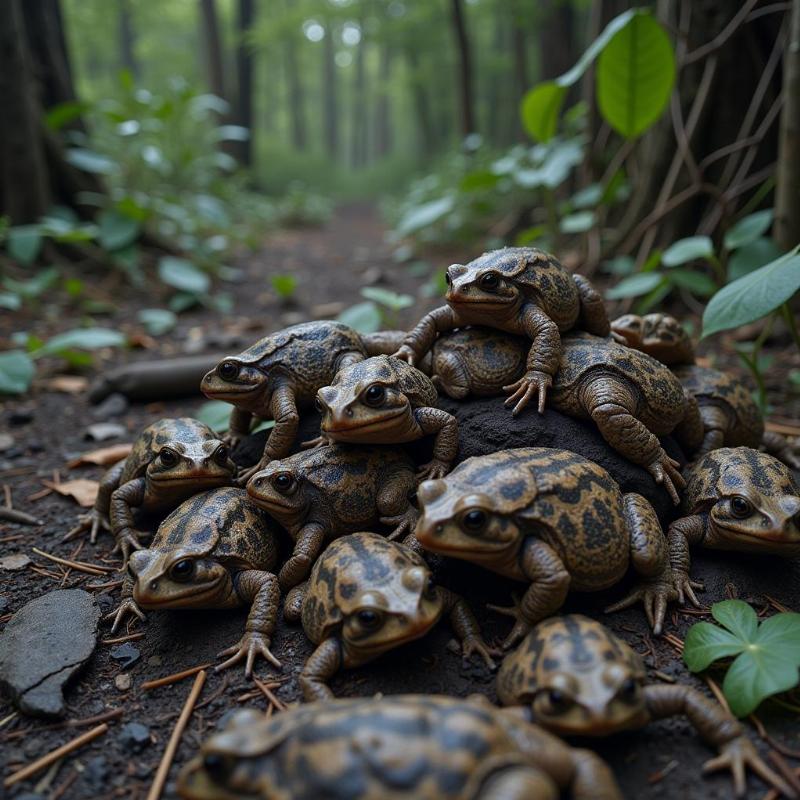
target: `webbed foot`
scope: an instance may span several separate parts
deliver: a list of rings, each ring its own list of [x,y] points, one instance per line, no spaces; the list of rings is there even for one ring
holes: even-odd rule
[[[137,617],[144,622],[146,619],[145,615],[133,599],[129,597],[122,600],[117,609],[104,616],[104,621],[112,621],[111,633],[116,632],[128,615]]]
[[[434,480],[443,478],[450,470],[450,464],[441,460],[435,458],[420,467],[416,474],[416,480],[420,483],[426,480]]]
[[[650,581],[642,581],[622,600],[607,607],[604,613],[610,613],[628,608],[641,600],[649,623],[655,635],[661,634],[668,603],[678,599],[678,592],[674,585],[673,577],[669,574]]]
[[[524,616],[522,612],[520,600],[518,595],[514,594],[512,597],[513,605],[507,607],[487,604],[487,608],[514,619],[515,623],[511,631],[502,644],[502,650],[509,650],[517,644],[529,633],[533,626],[530,623]]]
[[[540,371],[530,371],[514,383],[503,387],[504,391],[511,393],[504,403],[505,407],[514,406],[512,413],[515,417],[525,408],[534,396],[538,394],[538,413],[544,413],[547,393],[552,384],[552,376]]]
[[[88,529],[90,532],[90,543],[95,544],[99,530],[111,531],[109,519],[107,515],[93,508],[89,512],[79,515],[78,522],[62,539],[63,542],[69,541]]]
[[[415,366],[417,360],[417,356],[414,350],[410,346],[403,344],[396,352],[392,354],[392,357],[405,361],[411,366]]]
[[[503,651],[497,648],[490,647],[481,637],[475,636],[467,637],[461,642],[462,656],[466,660],[476,653],[481,656],[489,669],[493,670],[497,667],[493,657],[499,657],[503,655]]]
[[[394,528],[386,538],[390,540],[395,540],[406,534],[413,533],[416,526],[418,515],[415,509],[409,505],[406,511],[398,515],[381,517],[379,521],[384,525]]]
[[[748,767],[766,782],[787,797],[797,798],[797,793],[776,773],[766,765],[757,752],[751,741],[746,736],[741,736],[722,746],[720,755],[706,762],[703,767],[703,772],[707,773],[723,769],[731,770],[734,784],[734,792],[737,797],[745,797],[746,789],[746,771]]]
[[[280,668],[281,664],[269,649],[271,639],[264,634],[256,631],[247,631],[238,643],[220,652],[217,657],[223,658],[230,656],[226,660],[216,666],[214,670],[218,672],[232,666],[242,660],[246,658],[245,671],[246,678],[251,676],[256,658],[260,655],[275,667]]]
[[[678,489],[684,489],[686,484],[679,470],[679,463],[667,455],[662,448],[656,459],[645,467],[657,483],[663,485],[676,506],[681,502],[678,493]]]
[[[116,533],[116,545],[112,551],[112,553],[120,552],[122,557],[122,571],[126,568],[132,551],[144,549],[139,538],[147,534],[130,528],[125,528]]]

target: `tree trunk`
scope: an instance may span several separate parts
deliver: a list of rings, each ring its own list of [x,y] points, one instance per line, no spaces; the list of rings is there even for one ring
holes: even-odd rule
[[[207,70],[208,85],[211,92],[222,99],[226,98],[223,61],[218,19],[215,0],[200,0],[200,6],[201,20],[205,45],[205,63]]]
[[[366,101],[365,43],[363,39],[357,45],[353,91],[352,148],[351,161],[354,168],[360,168],[365,165],[367,158],[367,124]]]
[[[793,0],[789,30],[784,55],[784,105],[781,113],[775,209],[776,213],[775,239],[780,249],[788,251],[800,242],[800,0]]]
[[[237,152],[240,163],[246,166],[252,166],[253,119],[253,56],[251,46],[247,38],[254,22],[254,0],[239,0],[238,9],[237,32],[238,37],[236,55],[238,84],[237,88],[236,121],[238,125],[248,129],[249,135],[247,139],[238,143]]]
[[[135,40],[131,17],[130,0],[119,0],[119,35],[120,59],[122,68],[128,70],[137,79],[140,75],[140,69],[134,53],[134,42]]]
[[[375,132],[374,149],[375,157],[379,159],[385,157],[392,151],[391,107],[390,86],[392,59],[392,50],[385,42],[381,47],[379,70],[379,90],[375,110]]]
[[[408,64],[412,95],[417,121],[417,127],[419,146],[424,159],[429,157],[434,150],[435,135],[432,116],[426,89],[420,73],[419,55],[413,42],[406,46],[404,53]]]
[[[298,151],[306,150],[307,142],[305,106],[305,91],[300,71],[298,66],[297,51],[297,39],[292,35],[287,35],[284,44],[285,65],[288,90],[289,113],[292,145]]]
[[[325,146],[328,154],[332,159],[336,159],[339,147],[339,139],[337,109],[337,76],[335,60],[335,47],[333,39],[333,24],[329,22],[326,26],[324,39],[323,68],[323,89],[324,130]]]
[[[462,0],[451,0],[452,25],[459,57],[458,83],[460,98],[460,126],[461,132],[464,137],[476,131],[473,96],[473,80],[471,51],[466,26]]]
[[[574,44],[574,21],[572,4],[558,0],[546,0],[546,2],[539,2],[537,11],[540,15],[539,34],[539,51],[540,63],[539,80],[548,80],[558,77],[572,67],[576,59]]]

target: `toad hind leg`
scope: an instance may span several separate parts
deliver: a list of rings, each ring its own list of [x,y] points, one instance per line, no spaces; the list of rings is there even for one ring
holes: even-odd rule
[[[299,682],[305,702],[333,699],[334,695],[327,683],[340,669],[343,663],[341,647],[334,639],[325,639],[309,657],[304,666],[299,677]]]
[[[423,434],[436,434],[435,438],[431,461],[421,466],[417,474],[417,481],[440,479],[450,471],[458,447],[458,423],[454,416],[442,410],[430,407],[423,407],[414,411],[414,417]]]
[[[679,471],[679,464],[668,456],[661,446],[658,439],[635,415],[637,400],[627,383],[614,376],[602,375],[586,382],[580,389],[579,396],[581,404],[597,426],[604,439],[615,449],[631,461],[644,467],[653,477],[657,483],[662,484],[669,494],[674,504],[679,504],[677,488],[684,489],[685,482]]]
[[[307,578],[313,564],[323,548],[325,532],[321,525],[313,523],[305,526],[300,530],[291,556],[284,564],[279,572],[278,578],[281,589],[287,591]]]
[[[645,498],[635,493],[630,493],[623,496],[623,510],[630,535],[631,559],[634,569],[643,578],[629,595],[619,602],[608,607],[605,612],[611,612],[625,608],[641,600],[651,626],[657,635],[661,632],[668,602],[677,598],[679,594],[673,585],[667,550],[667,544],[658,519],[653,508]]]
[[[725,434],[729,427],[730,423],[728,416],[722,408],[714,405],[704,405],[700,410],[704,431],[702,443],[697,450],[694,457],[698,459],[712,451],[724,447],[725,441]]]
[[[573,279],[577,287],[580,300],[580,309],[578,325],[583,330],[591,334],[602,337],[606,337],[610,334],[611,330],[606,308],[602,297],[587,279],[583,275],[573,274]]]
[[[677,520],[670,525],[667,535],[671,567],[674,581],[680,602],[684,603],[684,595],[696,608],[701,606],[695,595],[693,590],[703,585],[690,580],[690,545],[698,545],[702,543],[706,534],[707,518],[701,515],[691,515]]]
[[[135,526],[132,508],[141,506],[144,501],[146,486],[146,479],[142,477],[127,482],[115,490],[111,496],[109,518],[110,516],[111,529],[117,543],[115,549],[121,551],[123,562],[123,570],[127,564],[131,550],[142,549]]]
[[[401,471],[388,476],[379,489],[376,501],[376,506],[381,524],[394,528],[387,538],[394,540],[406,534],[412,533],[416,525],[418,514],[411,504],[409,498],[414,486],[414,477],[412,473]]]

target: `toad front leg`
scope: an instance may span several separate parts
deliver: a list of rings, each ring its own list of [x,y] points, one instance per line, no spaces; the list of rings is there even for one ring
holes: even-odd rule
[[[414,487],[414,477],[412,473],[403,470],[388,476],[379,489],[376,501],[376,506],[381,524],[394,528],[387,538],[391,540],[398,539],[405,534],[412,535],[416,525],[418,514],[411,504],[409,499]]]
[[[500,656],[503,652],[490,647],[484,640],[477,621],[468,605],[460,595],[439,587],[437,591],[442,599],[444,613],[448,614],[450,623],[461,644],[463,656],[466,658],[477,652],[484,660],[488,667],[493,670],[496,666],[492,656]]]
[[[325,529],[319,523],[310,523],[301,528],[297,536],[292,555],[284,564],[280,570],[278,577],[280,587],[285,592],[305,580],[308,576],[314,562],[322,550],[325,538]]]
[[[525,408],[533,397],[538,395],[538,413],[544,413],[547,391],[552,384],[553,376],[557,370],[561,349],[560,333],[555,323],[539,308],[532,304],[526,304],[520,312],[522,328],[532,342],[527,361],[527,372],[521,378],[510,385],[502,387],[504,391],[512,394],[505,402],[505,406],[514,406],[512,413],[515,417]]]
[[[299,677],[299,681],[305,702],[334,699],[334,695],[327,683],[342,667],[343,661],[340,643],[332,639],[328,639],[323,641],[309,657],[304,666]]]
[[[645,705],[653,720],[684,714],[703,739],[720,750],[720,755],[704,764],[704,773],[729,768],[733,775],[735,793],[738,798],[744,796],[746,789],[745,772],[748,767],[770,785],[788,797],[798,797],[796,793],[773,771],[761,759],[752,743],[744,734],[741,724],[717,705],[692,688],[676,684],[648,686],[644,688]]]
[[[233,586],[239,602],[243,605],[251,605],[245,628],[245,632],[240,642],[220,652],[217,656],[228,659],[216,666],[215,671],[220,671],[229,667],[241,660],[246,658],[245,675],[250,677],[256,657],[260,655],[279,669],[281,665],[269,648],[276,625],[280,600],[280,590],[276,576],[268,572],[257,570],[245,570],[234,575]]]
[[[103,620],[112,622],[111,633],[116,632],[128,615],[135,616],[145,622],[146,617],[138,605],[133,598],[133,593],[134,581],[126,570],[121,593],[120,604],[116,609],[105,616]]]
[[[675,504],[679,503],[677,488],[684,489],[685,482],[679,471],[679,464],[667,455],[656,436],[635,416],[637,399],[626,382],[616,377],[606,375],[589,381],[579,389],[579,402],[595,423],[604,439],[615,449],[628,459],[648,470],[658,484],[662,484]]]
[[[110,501],[112,493],[118,488],[125,465],[124,459],[108,470],[101,480],[94,506],[89,512],[78,517],[78,524],[65,535],[62,541],[69,541],[84,531],[90,530],[90,543],[95,544],[98,532],[102,529],[111,531],[109,516]]]
[[[110,507],[110,517],[111,529],[116,541],[115,553],[119,549],[123,558],[123,570],[127,564],[131,550],[138,550],[143,548],[139,540],[140,533],[135,529],[132,508],[141,506],[144,501],[146,489],[146,479],[142,477],[127,482],[115,490],[111,496]]]
[[[553,614],[563,605],[569,590],[571,578],[558,554],[546,543],[531,537],[524,544],[519,563],[524,575],[531,583],[520,601],[515,600],[513,607],[500,607],[489,604],[487,607],[513,618],[515,622],[513,629],[503,643],[503,649],[508,650],[524,638],[536,623]]]
[[[405,337],[401,346],[392,356],[405,361],[413,366],[422,359],[432,346],[439,333],[450,331],[457,325],[456,314],[450,306],[441,306],[425,315],[415,327]]]
[[[693,590],[703,585],[690,580],[690,545],[701,545],[706,535],[707,515],[692,515],[677,520],[670,525],[667,535],[669,554],[674,583],[678,594],[679,601],[683,603],[685,597],[698,608],[700,604],[695,595]]]
[[[240,441],[249,435],[253,414],[248,411],[235,407],[231,413],[229,423],[229,428],[224,438],[225,443],[232,449],[236,447]]]
[[[414,417],[421,432],[426,435],[436,434],[431,461],[421,466],[416,475],[418,482],[442,478],[449,472],[458,449],[458,423],[454,416],[442,410],[430,407],[423,407],[414,411]]]

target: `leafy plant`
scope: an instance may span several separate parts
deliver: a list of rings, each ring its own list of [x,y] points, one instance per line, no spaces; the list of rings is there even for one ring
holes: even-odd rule
[[[360,294],[366,298],[365,302],[355,304],[338,315],[337,319],[362,333],[371,333],[386,327],[393,328],[398,326],[398,312],[413,305],[415,298],[406,294],[399,294],[392,291],[378,287],[363,287]]]
[[[800,613],[779,613],[759,623],[755,611],[745,602],[738,600],[727,600],[713,605],[711,611],[713,617],[722,627],[706,622],[697,623],[688,631],[684,646],[683,659],[692,672],[702,671],[718,660],[735,656],[726,673],[722,689],[732,711],[737,717],[744,717],[753,712],[765,698],[790,689],[797,685],[800,678]]]
[[[174,312],[168,309],[149,308],[151,309],[143,309],[139,311],[137,317],[142,323],[149,334],[153,336],[159,336],[172,330],[177,323],[177,318]]]
[[[195,418],[209,426],[214,431],[223,435],[228,430],[232,408],[230,404],[223,401],[208,401],[201,406],[195,413]],[[250,434],[265,430],[271,429],[275,424],[274,420],[261,420],[250,430]]]
[[[288,301],[292,299],[295,293],[298,283],[297,277],[290,275],[272,275],[271,280],[272,288],[281,300]]]

